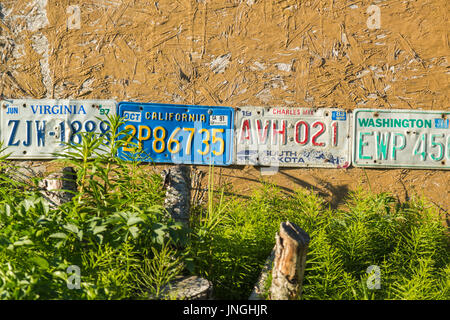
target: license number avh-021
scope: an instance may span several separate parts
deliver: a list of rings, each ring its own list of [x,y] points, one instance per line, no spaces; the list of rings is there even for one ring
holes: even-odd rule
[[[110,124],[107,119],[107,115],[115,111],[115,102],[111,100],[14,100],[2,102],[1,113],[1,136],[7,153],[11,153],[10,159],[44,159],[55,158],[55,153],[61,153],[67,144],[81,144],[81,132],[95,132],[102,136],[109,137]],[[106,143],[110,139],[105,139]]]
[[[233,109],[225,107],[191,106],[177,105],[124,103],[119,103],[118,112],[127,122],[119,129],[129,134],[125,145],[119,149],[119,157],[126,160],[133,160],[133,156],[140,161],[172,163],[230,165],[232,157],[232,139]]]
[[[242,107],[237,109],[236,156],[236,164],[266,165],[292,167],[318,167],[347,168],[351,162],[349,128],[349,118],[346,112],[342,110],[325,108],[319,109],[284,107],[274,107],[270,108],[258,107]]]

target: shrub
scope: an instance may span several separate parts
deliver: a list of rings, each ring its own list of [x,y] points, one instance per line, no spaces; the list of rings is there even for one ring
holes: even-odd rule
[[[311,237],[304,279],[303,299],[449,299],[449,269],[448,238],[444,227],[433,207],[424,200],[418,198],[402,203],[396,200],[388,193],[374,194],[360,190],[350,193],[346,201],[346,209],[332,210],[326,207],[326,202],[313,192],[302,189],[291,195],[284,194],[274,186],[268,184],[257,191],[247,200],[231,197],[216,202],[217,196],[210,198],[210,211],[214,203],[220,215],[220,221],[211,232],[200,234],[202,227],[201,222],[195,226],[196,235],[192,247],[199,272],[212,280],[219,298],[247,300],[262,268],[275,243],[274,237],[282,221],[291,221],[304,229]],[[372,280],[367,272],[370,265],[379,266],[381,281],[381,289],[369,289],[367,283]]]

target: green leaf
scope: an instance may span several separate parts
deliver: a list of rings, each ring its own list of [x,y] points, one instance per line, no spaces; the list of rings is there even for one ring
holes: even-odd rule
[[[134,226],[133,226],[129,228],[129,231],[135,239],[138,237],[139,232],[139,228],[138,228]]]
[[[11,208],[9,204],[5,204],[5,213],[7,217],[10,217],[11,215]]]
[[[59,241],[55,246],[55,248],[59,249],[59,248],[63,246],[65,242],[63,241]]]
[[[54,277],[57,278],[61,279],[62,280],[67,281],[68,275],[67,273],[60,271],[54,271],[53,274]]]
[[[96,235],[103,232],[103,231],[107,230],[107,227],[103,225],[99,226],[95,226],[92,231],[94,235]]]
[[[77,234],[79,233],[79,228],[74,224],[69,223],[63,226],[65,229],[74,233]]]
[[[140,222],[144,222],[144,220],[142,218],[138,217],[130,217],[127,221],[127,225],[130,226],[134,225]]]
[[[41,230],[43,229],[39,230],[36,232],[35,236],[38,237],[42,236],[44,234],[45,230]]]
[[[39,256],[36,256],[31,258],[28,260],[38,265],[38,267],[42,269],[43,270],[47,270],[49,268],[49,264],[47,260]]]
[[[32,207],[34,207],[34,199],[25,199],[22,203],[24,208],[25,208],[26,212],[27,211]]]
[[[67,239],[67,234],[59,232],[60,233],[55,233],[50,235],[49,237],[51,238],[66,239]]]
[[[32,245],[34,244],[31,240],[27,239],[22,239],[24,240],[19,240],[13,243],[13,246],[17,247],[19,246]]]
[[[77,234],[78,239],[81,241],[82,241],[83,235],[83,230],[80,230]]]

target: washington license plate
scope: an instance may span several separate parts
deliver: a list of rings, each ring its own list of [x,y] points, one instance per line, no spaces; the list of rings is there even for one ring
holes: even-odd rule
[[[150,103],[141,103],[121,102],[118,106],[118,114],[125,120],[125,124],[118,129],[128,135],[125,145],[119,149],[118,156],[125,160],[136,160],[150,162],[215,165],[227,165],[232,164],[234,109],[230,107],[217,107],[186,105],[177,105]]]
[[[110,128],[107,115],[115,112],[116,104],[114,100],[34,100],[19,99],[1,101],[0,114],[0,132],[4,147],[8,147],[4,153],[10,153],[10,159],[49,159],[58,157],[54,153],[62,153],[67,143],[78,145],[81,141],[80,132],[95,132],[105,136]]]
[[[356,166],[369,167],[394,167],[450,169],[450,127],[449,123],[450,111],[380,110],[372,109],[366,110],[355,110],[354,117],[354,125],[353,162]]]
[[[283,107],[266,108],[262,107],[242,107],[237,109],[236,132],[236,164],[244,165],[246,164],[268,166],[299,167],[316,167],[347,168],[351,162],[351,155],[349,131],[350,127],[349,117],[346,111],[335,109],[318,109]]]

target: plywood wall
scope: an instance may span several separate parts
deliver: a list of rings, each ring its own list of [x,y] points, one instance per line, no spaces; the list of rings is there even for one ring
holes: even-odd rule
[[[154,102],[240,106],[244,105],[353,108],[364,107],[449,110],[449,0],[386,1],[310,0],[176,0],[172,1],[102,0],[0,0],[0,93],[9,98],[44,98],[109,99]],[[449,207],[450,177],[448,172],[389,170],[389,177],[418,177],[408,185],[379,178],[379,170],[366,170],[380,186],[400,192],[414,186],[426,194],[433,184],[443,197],[432,195],[440,207]],[[355,181],[366,181],[360,169],[350,169],[345,172],[335,170],[303,169],[292,173],[296,177],[311,173],[311,184],[320,188],[320,183],[312,178],[321,175],[330,183],[355,188]],[[287,177],[277,175],[279,184],[296,183]],[[354,177],[346,182],[348,174]]]

